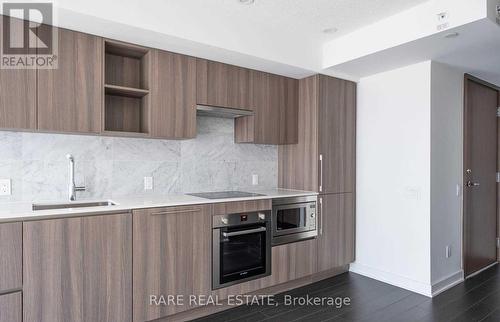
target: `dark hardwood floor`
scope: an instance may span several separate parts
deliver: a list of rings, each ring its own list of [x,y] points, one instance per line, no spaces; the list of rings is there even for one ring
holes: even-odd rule
[[[275,321],[279,322],[296,321],[336,321],[340,322],[357,321],[391,322],[466,321],[500,321],[500,270],[497,265],[431,299],[424,296],[353,273],[347,273],[278,295],[274,297],[278,305],[269,306],[263,305],[242,306],[212,315],[195,321]],[[351,300],[350,305],[345,305],[340,308],[333,306],[314,306],[284,305],[285,294],[295,297],[347,297]]]

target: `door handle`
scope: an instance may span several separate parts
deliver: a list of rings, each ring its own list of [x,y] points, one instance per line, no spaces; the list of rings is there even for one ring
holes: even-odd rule
[[[320,208],[320,225],[319,234],[322,235],[323,233],[323,198],[321,197],[319,198]]]
[[[200,212],[201,210],[201,208],[188,208],[190,209],[175,210],[165,211],[152,213],[149,215],[154,216],[168,215],[175,214],[179,214],[196,212]]]
[[[467,181],[465,185],[467,187],[476,187],[480,186],[480,183],[475,182]]]
[[[323,155],[321,154],[319,155],[320,167],[320,173],[319,177],[320,181],[319,190],[321,193],[323,190]]]

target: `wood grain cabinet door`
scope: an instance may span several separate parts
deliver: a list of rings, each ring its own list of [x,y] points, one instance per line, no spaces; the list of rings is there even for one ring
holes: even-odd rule
[[[316,239],[312,239],[289,244],[280,245],[272,247],[272,275],[265,278],[267,280],[264,283],[265,287],[272,286],[315,274],[317,271],[317,243]]]
[[[7,129],[28,129],[32,130],[36,129],[36,70],[30,69],[2,69],[0,72],[0,128]],[[9,22],[13,24],[18,23],[23,24],[22,20],[11,18]],[[10,18],[0,15],[0,29],[3,28],[4,19]],[[14,32],[17,30],[24,30],[22,28],[11,28],[10,32]],[[10,36],[15,38],[24,36],[19,33]]]
[[[195,205],[189,206],[149,209],[133,211],[133,250],[134,254],[133,283],[134,294],[133,303],[133,321],[139,322],[153,320],[193,308],[189,302],[189,295],[205,295],[211,293],[211,231],[212,205]],[[158,300],[163,296],[166,301],[169,296],[180,296],[184,297],[184,303],[177,305],[155,305],[150,303],[151,296],[155,296]]]
[[[14,70],[2,69],[0,72],[0,128],[5,129],[21,129],[36,130],[36,71],[19,69]]]
[[[15,293],[11,293],[4,295],[0,295],[0,322],[22,322],[22,296],[20,291]]]
[[[22,288],[22,223],[6,223],[4,224],[0,224],[0,293]]]
[[[318,198],[320,215],[319,219],[320,231],[317,239],[318,249],[318,271],[322,271],[346,265],[354,261],[355,251],[355,235],[354,198],[351,192],[346,194],[342,194],[320,195]]]
[[[203,105],[237,108],[242,109],[251,109],[249,98],[249,92],[250,70],[240,67],[202,59],[197,59],[197,103]]]
[[[318,191],[323,194],[335,193],[354,192],[355,178],[355,151],[356,129],[356,84],[352,82],[326,76],[320,76],[319,95],[319,118],[318,122],[319,126],[319,153],[322,157],[321,165],[319,171],[319,186],[322,188]]]
[[[279,144],[298,144],[298,95],[299,91],[298,86],[299,85],[298,80],[285,77],[281,77],[280,83],[283,83],[280,87],[280,93],[279,118],[280,116],[279,125]]]
[[[120,322],[131,321],[132,309],[132,219],[130,214],[111,215],[36,221],[24,223],[23,247],[24,251],[23,322]]]
[[[153,79],[151,89],[152,108],[151,113],[151,126],[152,136],[161,138],[172,139],[183,139],[194,138],[196,135],[196,58],[187,56],[158,50],[154,50],[153,57]]]
[[[251,107],[254,112],[254,116],[243,117],[235,119],[235,142],[240,143],[269,144],[273,145],[296,144],[298,141],[298,81],[293,79],[258,71],[250,70],[250,103]]]
[[[103,43],[101,38],[91,35],[63,29],[58,29],[58,65],[57,69],[39,69],[37,86],[38,118],[38,129],[42,131],[82,133],[99,133],[101,129],[101,113],[103,89],[102,79]],[[44,33],[51,27],[45,26]]]

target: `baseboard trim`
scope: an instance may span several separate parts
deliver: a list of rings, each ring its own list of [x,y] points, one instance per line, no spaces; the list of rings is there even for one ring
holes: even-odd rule
[[[463,270],[460,270],[448,276],[443,278],[432,284],[432,295],[433,297],[443,292],[464,281],[464,274]]]
[[[409,278],[399,275],[377,269],[364,265],[355,263],[350,265],[350,271],[370,278],[378,280],[382,282],[396,286],[410,291],[421,294],[428,297],[432,297],[432,285],[413,280]]]
[[[464,278],[467,279],[468,279],[475,276],[492,267],[498,264],[498,262],[495,262],[491,264],[471,274]]]

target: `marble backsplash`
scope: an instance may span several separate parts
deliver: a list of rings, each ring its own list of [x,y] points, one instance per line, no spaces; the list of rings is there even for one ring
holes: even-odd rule
[[[277,148],[273,146],[234,143],[234,128],[232,119],[198,117],[198,134],[195,139],[178,141],[172,140],[121,138],[75,135],[12,132],[0,132],[0,179],[10,178],[12,182],[12,196],[0,196],[0,202],[47,200],[59,200],[67,198],[68,174],[68,163],[65,156],[69,153],[75,156],[75,184],[87,186],[86,192],[77,192],[78,198],[112,198],[118,196],[138,196],[174,193],[224,190],[267,189],[277,188],[278,158]],[[154,190],[144,191],[144,180],[145,176],[153,176]],[[259,185],[252,186],[252,174],[259,174]]]

